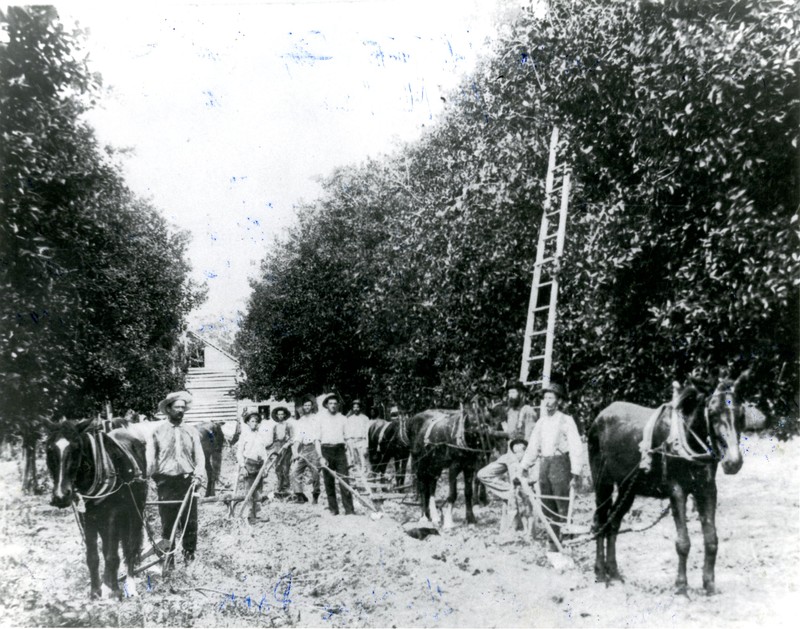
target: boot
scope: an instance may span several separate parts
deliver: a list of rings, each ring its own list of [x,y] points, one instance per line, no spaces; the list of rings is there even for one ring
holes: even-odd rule
[[[315,492],[313,493],[312,494],[312,503],[313,505],[317,505],[318,503],[318,499],[320,494],[319,492]]]

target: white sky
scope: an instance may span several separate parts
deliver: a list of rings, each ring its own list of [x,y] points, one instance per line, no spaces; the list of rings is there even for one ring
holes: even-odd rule
[[[102,143],[135,150],[125,161],[126,179],[135,192],[151,199],[175,225],[191,231],[193,239],[189,253],[196,278],[209,284],[209,300],[193,317],[193,325],[216,322],[225,326],[236,309],[244,310],[250,290],[248,283],[275,236],[294,222],[294,203],[313,200],[319,191],[315,178],[343,165],[391,150],[394,140],[413,140],[440,112],[444,97],[471,68],[494,31],[499,12],[524,3],[499,0],[361,0],[331,2],[208,4],[61,5],[61,17],[90,30],[87,42],[91,69],[102,74],[107,93],[90,118]]]

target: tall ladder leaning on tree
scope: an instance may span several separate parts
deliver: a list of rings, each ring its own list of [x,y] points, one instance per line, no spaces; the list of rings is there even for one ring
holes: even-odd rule
[[[564,247],[570,188],[570,172],[567,163],[558,163],[558,155],[560,147],[558,128],[554,126],[551,137],[545,187],[545,194],[530,296],[520,372],[520,381],[527,385],[549,383],[551,377],[558,291],[558,272]]]

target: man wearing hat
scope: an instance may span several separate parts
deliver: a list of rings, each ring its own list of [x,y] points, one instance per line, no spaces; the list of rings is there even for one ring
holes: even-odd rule
[[[516,514],[514,486],[519,484],[525,494],[532,494],[530,487],[526,479],[522,479],[522,470],[520,462],[524,455],[528,442],[519,438],[513,438],[509,445],[509,451],[501,456],[478,471],[477,476],[478,480],[484,484],[487,489],[506,502],[511,520]]]
[[[345,442],[347,449],[347,455],[352,465],[361,469],[365,473],[369,473],[369,466],[367,453],[368,449],[368,433],[370,421],[368,417],[361,412],[361,401],[358,399],[353,400],[351,410],[347,417],[345,425]]]
[[[265,434],[259,430],[259,424],[263,423],[261,416],[258,411],[252,411],[245,414],[243,421],[245,425],[242,429],[237,445],[237,460],[240,470],[240,477],[244,482],[244,489],[245,495],[249,492],[259,474],[264,462],[268,457]],[[263,486],[264,479],[262,478],[253,492],[250,505],[248,505],[248,520],[252,523],[256,518],[261,507],[261,490]]]
[[[292,439],[292,453],[290,479],[292,495],[288,501],[302,503],[307,502],[307,498],[303,490],[303,479],[306,469],[311,474],[312,482],[312,496],[313,504],[317,503],[320,492],[319,472],[321,452],[318,418],[314,410],[314,401],[312,396],[306,396],[303,401],[301,415],[294,423],[294,431]]]
[[[555,534],[560,538],[561,523],[565,522],[569,504],[568,498],[571,483],[578,484],[582,465],[582,443],[574,419],[559,410],[559,404],[566,396],[566,390],[560,383],[551,382],[543,386],[543,412],[532,431],[530,442],[521,461],[522,470],[526,470],[539,460],[539,491],[541,495],[555,496],[560,499],[542,498],[545,515],[550,519]],[[554,545],[551,541],[551,550]]]
[[[529,440],[534,426],[537,419],[537,412],[533,407],[525,403],[526,388],[522,382],[516,381],[508,385],[506,389],[506,431],[509,435],[510,439],[518,439]]]
[[[348,472],[348,463],[345,444],[345,427],[347,419],[338,411],[339,399],[335,394],[327,394],[323,400],[323,408],[319,414],[319,426],[322,458],[320,462],[323,470],[323,476],[328,503],[331,514],[338,515],[339,511],[336,495],[336,480],[331,470],[340,476],[349,485]],[[353,497],[348,490],[340,487],[340,491],[345,514],[354,514]]]
[[[183,418],[192,401],[191,395],[184,391],[171,393],[157,405],[160,412],[166,414],[168,420],[155,429],[146,445],[147,475],[156,482],[159,501],[182,501],[192,485],[199,486],[205,484],[205,459],[199,434],[196,430],[183,425]],[[186,526],[182,544],[184,557],[188,562],[194,559],[197,541],[197,501],[191,499],[189,513],[184,515],[178,526]],[[180,504],[159,504],[159,511],[162,524],[162,537],[169,539],[177,518]],[[174,561],[169,554],[164,567],[169,569]]]
[[[263,432],[265,436],[265,444],[269,449],[269,453],[275,453],[278,458],[275,463],[275,470],[277,481],[276,489],[274,493],[276,498],[288,498],[290,488],[290,470],[292,455],[290,446],[293,438],[293,427],[288,420],[290,415],[288,407],[278,406],[271,411],[271,418],[263,423]]]

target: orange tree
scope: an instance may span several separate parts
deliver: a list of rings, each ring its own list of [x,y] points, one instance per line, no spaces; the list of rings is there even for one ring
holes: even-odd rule
[[[480,378],[497,386],[518,369],[550,131],[557,124],[567,141],[566,157],[575,177],[567,250],[562,264],[556,366],[567,377],[579,413],[586,421],[599,406],[619,397],[650,404],[665,398],[669,382],[698,366],[708,369],[754,367],[763,405],[770,407],[782,430],[794,430],[798,354],[797,155],[798,114],[796,21],[786,3],[769,0],[703,2],[552,2],[544,19],[524,12],[497,36],[493,51],[450,97],[443,117],[417,142],[382,160],[344,169],[327,181],[325,193],[285,243],[268,255],[242,330],[254,367],[252,386],[272,387],[281,373],[300,377],[305,386],[321,386],[326,378],[352,383],[417,408],[430,404],[453,404]],[[284,367],[275,372],[277,346],[289,332],[298,335],[297,353],[280,352]],[[276,286],[304,288],[295,301],[277,298]],[[333,349],[340,362],[322,361],[317,339]]]
[[[9,8],[0,18],[7,39],[0,44],[0,188],[2,261],[0,272],[4,311],[0,320],[0,433],[22,437],[26,460],[23,484],[27,490],[35,489],[35,447],[41,418],[97,412],[107,399],[118,409],[130,406],[149,411],[166,388],[180,384],[182,374],[174,368],[175,344],[182,329],[184,315],[200,295],[187,281],[188,267],[184,259],[185,235],[171,233],[162,217],[152,208],[135,198],[126,187],[109,153],[102,151],[82,115],[92,104],[100,83],[80,55],[80,34],[65,32],[53,7]]]

